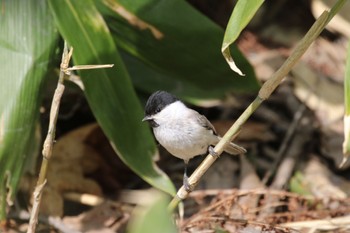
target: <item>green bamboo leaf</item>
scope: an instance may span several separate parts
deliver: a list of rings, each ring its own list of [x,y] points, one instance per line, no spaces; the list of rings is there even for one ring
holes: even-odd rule
[[[1,187],[0,199],[3,205],[8,192],[13,195],[14,194],[26,160],[31,158],[31,152],[36,142],[34,135],[39,114],[39,109],[44,81],[44,77],[48,67],[48,62],[57,44],[57,34],[54,29],[52,18],[48,9],[46,1],[29,0],[27,1],[7,0],[2,2],[2,11],[0,15],[0,68],[1,72],[0,99],[0,185],[8,184],[7,188]],[[0,218],[4,218],[5,214],[3,210]],[[5,207],[1,206],[1,211]]]
[[[126,164],[145,180],[154,186],[169,193],[174,194],[174,188],[171,182],[167,176],[157,168],[153,161],[158,154],[153,137],[147,125],[142,123],[143,111],[134,91],[129,75],[127,71],[106,25],[92,1],[71,1],[67,0],[61,1],[50,0],[49,4],[59,30],[62,35],[74,48],[73,59],[76,65],[95,64],[114,64],[115,68],[92,70],[82,70],[79,72],[85,87],[85,93],[90,106],[97,120],[106,134],[117,153]]]
[[[225,32],[224,40],[223,41],[221,50],[224,57],[232,70],[241,75],[243,75],[242,71],[238,68],[233,59],[230,52],[229,48],[235,41],[238,37],[242,31],[250,21],[264,1],[262,0],[248,0],[250,1],[243,0],[239,0],[236,5],[231,16]],[[238,59],[235,57],[234,55],[235,59]]]
[[[343,152],[344,156],[342,164],[346,164],[345,163],[348,159],[350,155],[350,42],[349,40],[348,47],[347,55],[346,68],[344,82],[345,103],[344,127],[344,133]]]
[[[259,86],[255,78],[253,69],[237,48],[236,46],[231,46],[231,51],[247,77],[243,79],[231,71],[223,58],[220,50],[224,34],[224,30],[194,8],[185,1],[171,0],[166,1],[158,0],[131,1],[125,0],[95,0],[100,11],[104,16],[117,45],[143,63],[147,73],[151,70],[157,75],[153,79],[151,76],[143,77],[143,70],[131,71],[134,80],[139,79],[135,84],[136,88],[151,92],[158,89],[164,89],[172,92],[185,99],[217,99],[222,98],[229,92],[238,92],[257,91]],[[147,85],[150,81],[153,85]],[[129,70],[133,68],[128,66]],[[141,79],[145,79],[143,83]]]
[[[137,89],[147,93],[156,90],[166,90],[170,91],[177,96],[181,96],[181,99],[185,100],[193,104],[206,107],[211,106],[218,104],[217,98],[223,94],[214,90],[209,92],[202,89],[197,86],[187,82],[182,81],[160,72],[147,65],[133,56],[125,52],[121,51],[122,58],[128,68],[131,77],[134,85]]]

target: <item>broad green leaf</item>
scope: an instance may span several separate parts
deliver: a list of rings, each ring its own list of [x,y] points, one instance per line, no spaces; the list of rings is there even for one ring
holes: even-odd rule
[[[158,0],[131,1],[125,0],[116,1],[112,0],[95,0],[106,21],[112,32],[117,45],[144,63],[147,74],[143,76],[143,69],[129,72],[138,76],[132,80],[139,80],[135,83],[135,87],[150,92],[159,89],[164,89],[176,93],[181,97],[187,99],[216,99],[223,98],[227,93],[232,92],[257,91],[259,86],[251,66],[235,46],[231,46],[232,53],[248,77],[241,78],[230,70],[223,58],[220,50],[224,34],[224,30],[192,7],[186,1],[170,0],[166,1]],[[150,70],[157,75],[153,79],[150,74]],[[128,66],[129,71],[134,68]]]
[[[348,44],[347,58],[345,76],[344,81],[344,85],[345,101],[344,99],[345,105],[344,126],[344,136],[343,149],[344,159],[342,163],[343,164],[344,164],[350,155],[350,40]]]
[[[35,139],[34,134],[39,114],[39,108],[41,100],[41,95],[44,82],[44,77],[48,67],[48,63],[53,53],[57,40],[57,34],[55,31],[51,15],[48,9],[46,1],[30,0],[26,1],[12,0],[2,1],[2,10],[0,14],[0,68],[1,72],[0,99],[0,185],[8,183],[7,191],[14,195],[26,159],[31,159],[31,152],[35,143]],[[0,199],[4,200],[7,195],[1,187]],[[5,213],[1,213],[1,219]]]
[[[225,32],[224,40],[223,41],[221,50],[224,57],[232,70],[241,75],[243,75],[242,71],[238,68],[241,65],[236,65],[231,55],[229,48],[235,41],[238,37],[242,31],[250,21],[264,1],[262,0],[248,0],[250,1],[243,0],[239,0],[236,5],[231,16]],[[238,59],[234,56],[235,60]]]
[[[121,52],[122,58],[128,68],[130,75],[132,78],[133,83],[137,89],[147,93],[153,90],[167,90],[178,96],[190,103],[200,106],[210,107],[218,104],[217,97],[222,94],[214,90],[209,92],[202,89],[197,86],[190,83],[172,78],[165,74],[158,71],[147,65],[133,56],[125,52]]]
[[[171,215],[167,208],[169,202],[169,198],[159,193],[154,193],[156,194],[152,194],[152,200],[145,200],[145,203],[142,204],[142,206],[137,206],[131,218],[131,220],[128,226],[128,232],[131,233],[174,233],[179,232],[174,224],[174,220],[173,220]]]
[[[154,186],[169,193],[174,194],[174,188],[168,177],[158,169],[153,161],[158,154],[153,137],[147,124],[142,123],[143,111],[134,90],[128,73],[111,36],[106,24],[92,1],[71,1],[67,0],[61,1],[50,0],[49,4],[55,19],[58,29],[63,36],[74,49],[73,56],[75,65],[94,64],[115,64],[113,68],[105,69],[87,70],[79,72],[85,87],[85,94],[92,110],[97,120],[106,134],[117,153],[126,164],[145,180]]]

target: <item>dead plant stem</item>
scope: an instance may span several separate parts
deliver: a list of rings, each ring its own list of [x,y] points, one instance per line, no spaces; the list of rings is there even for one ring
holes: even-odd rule
[[[63,93],[65,88],[63,84],[64,81],[65,71],[68,67],[70,59],[72,54],[72,50],[68,51],[67,43],[65,43],[62,57],[60,73],[57,87],[55,91],[51,106],[49,123],[48,132],[44,143],[42,152],[43,158],[38,179],[36,187],[33,193],[33,205],[29,222],[27,233],[35,233],[36,226],[38,221],[38,217],[41,200],[43,189],[46,183],[46,178],[48,166],[49,161],[52,155],[53,144],[55,138],[56,124],[59,110],[60,102]]]
[[[54,94],[51,106],[49,123],[48,132],[45,140],[43,146],[42,154],[43,158],[38,179],[36,187],[33,193],[33,206],[29,222],[27,233],[35,233],[36,226],[38,221],[38,216],[42,193],[44,187],[46,183],[46,178],[49,161],[52,155],[53,146],[55,138],[56,125],[59,109],[61,98],[63,94],[65,88],[64,84],[65,76],[71,74],[71,71],[76,70],[105,68],[109,68],[114,66],[114,64],[90,65],[84,65],[69,67],[69,63],[71,59],[73,51],[73,48],[68,49],[67,43],[65,41],[60,68],[60,72],[57,87]]]

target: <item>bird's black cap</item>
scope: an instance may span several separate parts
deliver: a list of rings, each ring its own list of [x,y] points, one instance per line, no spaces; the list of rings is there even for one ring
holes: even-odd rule
[[[150,116],[155,114],[159,112],[167,106],[172,103],[176,102],[178,99],[173,95],[165,91],[156,91],[151,95],[147,101],[145,108],[145,116]]]

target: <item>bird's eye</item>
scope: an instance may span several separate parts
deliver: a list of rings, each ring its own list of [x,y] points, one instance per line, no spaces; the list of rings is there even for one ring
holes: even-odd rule
[[[159,113],[161,110],[158,106],[155,111],[157,113]]]

